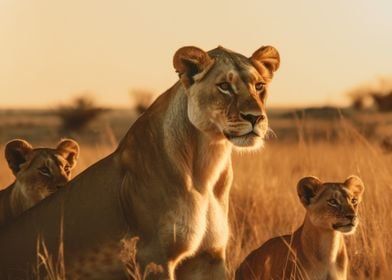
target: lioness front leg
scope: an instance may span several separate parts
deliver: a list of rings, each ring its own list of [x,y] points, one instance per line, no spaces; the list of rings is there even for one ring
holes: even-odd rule
[[[217,280],[222,280],[227,279],[227,275],[226,270],[224,257],[219,256],[215,255],[214,256],[208,253],[204,252],[184,261],[176,270],[176,280],[199,280],[203,279],[208,280],[212,279]]]
[[[145,267],[142,269],[143,273],[141,274],[146,274],[146,276],[144,279],[144,275],[140,275],[142,279],[151,280],[172,280],[176,279],[174,277],[173,269],[168,268],[161,265],[160,268],[152,268],[151,272],[150,269]]]

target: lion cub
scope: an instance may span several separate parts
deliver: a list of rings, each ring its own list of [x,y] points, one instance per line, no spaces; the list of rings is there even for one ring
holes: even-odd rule
[[[0,227],[6,224],[43,199],[57,190],[71,179],[71,170],[75,167],[79,152],[79,146],[75,141],[68,139],[62,140],[58,145],[56,149],[44,148],[33,148],[27,141],[17,139],[9,142],[5,148],[5,156],[9,166],[16,178],[14,183],[5,189],[0,191]]]
[[[315,177],[306,177],[300,180],[297,186],[297,190],[300,200],[306,209],[306,215],[303,224],[291,235],[280,236],[269,240],[260,247],[247,256],[240,266],[236,273],[236,280],[243,279],[249,280],[256,279],[307,279],[311,280],[318,279],[347,279],[348,267],[348,259],[343,234],[349,234],[354,232],[358,224],[357,210],[365,187],[361,179],[355,176],[349,176],[344,183],[323,183]]]

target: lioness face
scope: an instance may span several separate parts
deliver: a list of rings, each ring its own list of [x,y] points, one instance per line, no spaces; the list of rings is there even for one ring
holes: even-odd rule
[[[279,55],[273,47],[260,48],[250,59],[221,47],[207,53],[200,50],[200,56],[204,56],[205,65],[198,68],[193,68],[194,72],[189,73],[185,72],[184,83],[188,89],[188,117],[192,124],[198,129],[213,137],[229,140],[233,144],[237,147],[258,148],[262,146],[264,138],[268,131],[268,121],[265,109],[265,104],[267,96],[267,89],[273,73],[278,68],[279,60]],[[184,64],[184,58],[180,56],[179,60]]]
[[[14,174],[17,181],[23,185],[22,191],[26,197],[28,197],[35,203],[41,200],[56,191],[67,183],[71,178],[71,171],[75,166],[79,151],[79,145],[74,141],[69,139],[61,141],[56,149],[44,148],[39,148],[33,149],[29,143],[23,140],[14,140],[8,143],[6,147],[6,156],[8,163]]]
[[[71,179],[70,166],[64,158],[53,150],[36,149],[28,156],[26,162],[21,165],[19,174],[17,175],[17,179],[21,182],[23,182],[25,186],[30,186],[30,188],[25,188],[29,193],[38,200],[41,200],[54,192],[66,184]]]
[[[361,201],[364,188],[362,181],[357,176],[352,176],[342,183],[322,183],[313,177],[307,177],[312,179],[304,183],[305,178],[300,181],[299,186],[303,190],[299,190],[300,199],[304,204],[307,210],[307,214],[311,220],[312,224],[319,228],[334,230],[349,234],[354,232],[358,224],[358,206]]]

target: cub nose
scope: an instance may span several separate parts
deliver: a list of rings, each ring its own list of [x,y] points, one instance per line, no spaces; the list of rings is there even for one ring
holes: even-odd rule
[[[344,216],[352,222],[353,222],[356,220],[357,216],[354,214],[346,214],[348,215]]]
[[[240,113],[240,115],[244,120],[249,121],[252,125],[253,126],[255,125],[259,122],[265,119],[265,114],[253,115],[255,114],[246,114]]]

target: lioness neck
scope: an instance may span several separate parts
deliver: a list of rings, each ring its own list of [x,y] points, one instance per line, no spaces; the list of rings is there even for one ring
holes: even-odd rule
[[[302,248],[302,252],[306,259],[306,262],[313,267],[322,267],[326,269],[326,272],[330,278],[327,279],[346,279],[347,267],[347,262],[348,262],[346,249],[342,233],[337,231],[319,228],[313,225],[307,214],[303,226],[299,229],[300,233],[300,243]]]
[[[5,225],[12,219],[13,215],[11,208],[11,201],[10,203],[12,193],[15,187],[15,181],[14,183],[7,187],[7,188],[0,190],[0,228]]]
[[[143,155],[143,157],[149,156],[155,158],[160,169],[163,167],[159,165],[159,160],[165,158],[172,164],[164,167],[166,171],[160,173],[164,178],[168,174],[174,175],[180,179],[183,186],[188,189],[195,188],[200,192],[204,192],[213,187],[219,176],[230,162],[231,149],[231,145],[224,137],[216,136],[211,136],[197,129],[189,120],[188,115],[187,92],[180,83],[178,83],[160,97],[156,101],[145,114],[138,119],[133,128],[144,132],[142,137],[137,138],[132,135],[132,128],[126,136],[127,145],[122,145],[126,149],[129,147],[135,147],[137,142],[150,146],[148,153],[150,155]],[[125,152],[128,161],[138,162],[137,154],[129,150]],[[137,171],[141,171],[139,163]],[[150,166],[150,170],[154,170],[154,166]],[[139,160],[144,161],[141,157]],[[137,127],[144,127],[141,129]]]
[[[10,196],[11,210],[13,217],[17,217],[18,216],[23,212],[25,211],[34,205],[34,203],[33,202],[29,200],[24,191],[25,188],[24,185],[19,181],[17,179],[13,185],[13,188]]]
[[[23,212],[32,206],[28,202],[23,192],[23,184],[18,181],[16,181],[5,189],[0,191],[0,227],[3,226],[13,219],[19,216]]]

